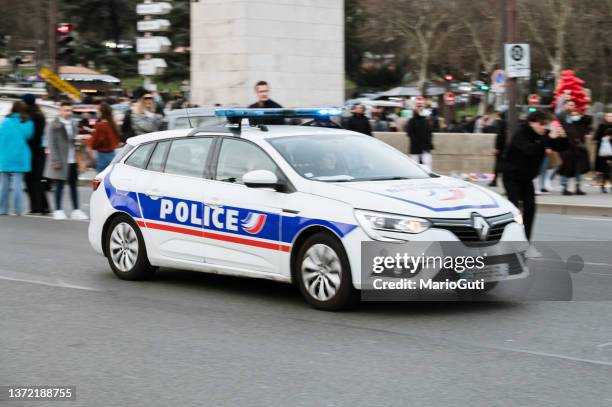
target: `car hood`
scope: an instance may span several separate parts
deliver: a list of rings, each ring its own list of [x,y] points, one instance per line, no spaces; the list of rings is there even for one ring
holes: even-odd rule
[[[499,195],[487,189],[474,184],[448,177],[442,176],[435,178],[408,180],[337,183],[314,182],[312,193],[347,203],[354,208],[432,218],[469,218],[474,211],[486,217],[499,215],[517,210],[510,202]]]

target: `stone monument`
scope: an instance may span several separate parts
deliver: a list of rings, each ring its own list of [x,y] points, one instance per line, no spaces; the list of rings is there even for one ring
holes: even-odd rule
[[[331,105],[342,105],[344,98],[344,9],[343,0],[201,0],[191,3],[191,101],[202,106],[210,106],[215,104],[245,106],[255,101],[254,86],[257,81],[266,80],[270,86],[272,99],[287,107]]]

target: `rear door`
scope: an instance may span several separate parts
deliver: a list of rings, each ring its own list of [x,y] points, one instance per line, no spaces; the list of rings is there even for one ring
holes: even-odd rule
[[[148,256],[185,261],[203,263],[205,256],[205,244],[203,238],[203,205],[205,185],[205,177],[209,177],[207,163],[213,150],[214,136],[193,136],[158,142],[141,180],[145,190],[139,197],[143,215],[148,242],[154,249]]]

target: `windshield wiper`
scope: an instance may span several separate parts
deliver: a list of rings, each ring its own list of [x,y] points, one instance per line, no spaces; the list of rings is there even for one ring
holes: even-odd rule
[[[413,178],[402,176],[390,176],[388,177],[380,177],[362,178],[354,180],[356,181],[379,181],[398,180],[404,180],[411,179]]]

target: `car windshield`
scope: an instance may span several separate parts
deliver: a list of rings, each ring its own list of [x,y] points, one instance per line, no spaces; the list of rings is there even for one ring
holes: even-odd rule
[[[402,153],[384,143],[370,137],[346,134],[327,134],[323,135],[282,137],[267,140],[300,175],[308,179],[327,182],[349,182],[427,178],[431,176]]]

